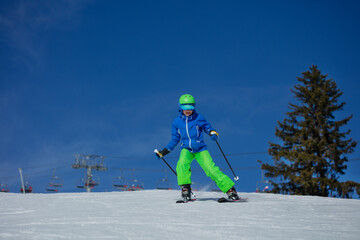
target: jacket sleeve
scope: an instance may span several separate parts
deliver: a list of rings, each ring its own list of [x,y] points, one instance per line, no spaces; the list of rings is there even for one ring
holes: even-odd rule
[[[201,115],[199,115],[199,119],[198,121],[199,125],[205,133],[209,135],[209,134],[211,131],[215,131],[215,130],[207,120]]]
[[[171,139],[167,146],[165,147],[170,151],[172,151],[176,146],[179,142],[180,140],[180,136],[177,125],[176,124],[175,119],[173,123],[172,122],[171,133]]]

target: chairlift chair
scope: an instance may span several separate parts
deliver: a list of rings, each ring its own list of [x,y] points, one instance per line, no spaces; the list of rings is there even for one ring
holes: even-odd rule
[[[51,192],[58,192],[58,189],[54,188],[46,188],[46,191]]]
[[[144,183],[139,180],[135,179],[133,179],[130,184],[130,186],[128,190],[131,191],[145,190],[144,189]]]
[[[53,176],[50,178],[49,185],[49,186],[54,187],[62,187],[63,185],[63,180],[57,176]]]
[[[94,188],[94,187],[99,185],[99,183],[94,180],[91,181],[87,183],[85,183],[85,186],[90,186],[88,187]]]
[[[23,193],[24,191],[25,189],[25,193],[32,193],[33,190],[31,184],[28,182],[27,181],[24,185],[24,190],[23,189],[21,186],[20,192]]]
[[[0,184],[0,192],[10,192],[9,188],[8,188],[7,184]]]
[[[120,176],[121,177],[117,177],[113,178],[113,187],[119,190],[126,191],[128,187],[128,183],[126,182],[125,178]]]
[[[53,175],[55,176],[51,176],[49,180],[48,187],[47,186],[46,191],[51,192],[57,192],[59,191],[58,187],[59,188],[63,186],[63,180],[57,176]]]
[[[59,191],[59,187],[63,186],[61,185],[62,186],[58,186],[50,184],[49,184],[46,189],[47,192],[58,192]]]
[[[156,184],[157,188],[158,189],[167,190],[171,190],[172,188],[170,186],[170,181],[168,180],[167,173],[168,170],[166,169],[164,170],[165,178],[161,179],[158,180]]]
[[[164,178],[165,179],[159,179],[156,184],[157,188],[157,189],[166,190],[171,190],[172,188],[170,187],[170,183],[168,179]]]
[[[85,180],[84,179],[80,179],[77,181],[76,188],[82,189],[85,188]]]
[[[266,193],[270,192],[269,185],[270,184],[269,181],[258,181],[257,184],[256,192],[259,193]]]
[[[86,179],[85,183],[85,187],[89,186],[90,188],[94,188],[94,187],[99,185],[99,177],[97,176],[92,176],[90,180],[88,182]]]

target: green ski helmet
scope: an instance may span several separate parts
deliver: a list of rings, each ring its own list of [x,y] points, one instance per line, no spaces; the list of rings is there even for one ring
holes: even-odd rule
[[[194,110],[195,108],[195,100],[193,96],[189,94],[185,94],[181,96],[179,100],[179,105],[182,110]]]

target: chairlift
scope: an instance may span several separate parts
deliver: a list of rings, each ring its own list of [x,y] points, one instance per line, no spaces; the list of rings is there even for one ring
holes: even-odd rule
[[[90,181],[86,183],[85,182],[85,186],[89,186],[90,188],[94,188],[94,187],[99,185],[99,183],[94,180],[92,180]]]
[[[33,190],[31,185],[30,183],[26,181],[24,185],[24,190],[21,186],[20,192],[23,193],[23,192],[28,193],[32,193]]]
[[[46,189],[47,192],[57,192],[60,190],[55,186],[49,185]]]
[[[0,184],[0,192],[10,192],[9,188],[8,188],[7,184]]]
[[[58,192],[58,189],[56,188],[46,188],[46,191],[51,192]]]
[[[167,169],[164,170],[165,174],[165,178],[161,179],[158,180],[156,184],[157,188],[157,189],[166,190],[170,190],[172,189],[170,185],[170,182],[167,177]]]
[[[97,176],[91,176],[91,178],[85,182],[85,187],[89,187],[88,186],[91,188],[95,188],[94,187],[99,185],[99,177]]]
[[[157,188],[157,189],[164,190],[172,190],[171,186],[171,182],[166,178],[162,178],[164,179],[159,179],[156,184]]]
[[[50,177],[49,181],[48,186],[46,189],[46,191],[51,192],[57,192],[59,191],[58,187],[59,188],[63,186],[63,180],[54,174],[54,175]]]
[[[63,180],[57,176],[53,176],[50,178],[49,185],[49,186],[54,187],[62,187],[63,185]]]
[[[80,179],[77,181],[76,188],[82,189],[85,188],[85,180],[84,179]]]
[[[120,176],[121,177],[117,177],[113,178],[113,187],[119,190],[126,191],[128,187],[128,183],[126,182],[125,178]]]
[[[133,191],[144,190],[144,183],[139,180],[135,179],[133,179],[130,184],[130,187],[128,189],[129,191]]]
[[[135,169],[133,169],[132,174],[132,181],[128,184],[130,185],[128,189],[128,191],[133,191],[144,190],[144,183],[139,180],[134,178]]]
[[[266,193],[270,192],[269,186],[270,182],[268,181],[258,181],[257,184],[256,192],[259,193]]]
[[[172,190],[171,186],[170,188],[170,184],[169,180],[164,178],[165,179],[159,179],[156,184],[157,185],[157,189],[164,190]]]

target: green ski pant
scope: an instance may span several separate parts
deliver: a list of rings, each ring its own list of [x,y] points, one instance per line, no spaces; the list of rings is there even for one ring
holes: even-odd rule
[[[207,150],[200,152],[196,153],[192,153],[186,149],[182,149],[180,155],[176,168],[177,175],[178,185],[191,184],[191,163],[195,158],[199,164],[203,169],[208,177],[212,179],[220,189],[222,192],[226,193],[229,189],[235,185],[233,181],[226,175],[220,171],[219,167],[215,166],[215,164]]]

